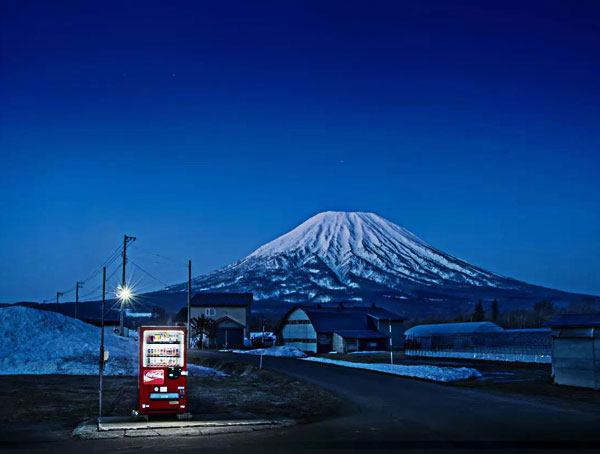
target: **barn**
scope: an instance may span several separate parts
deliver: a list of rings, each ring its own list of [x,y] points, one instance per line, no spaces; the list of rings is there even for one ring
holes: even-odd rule
[[[404,318],[394,313],[374,305],[367,307],[341,305],[326,307],[322,305],[312,306],[295,306],[286,313],[278,330],[278,338],[281,343],[295,347],[306,352],[323,353],[334,351],[342,353],[360,350],[380,350],[388,348],[391,324],[392,339],[394,348],[402,348],[403,342],[403,326]]]
[[[599,389],[600,385],[600,314],[563,314],[552,319],[546,325],[552,328],[552,365],[554,380],[556,384]]]

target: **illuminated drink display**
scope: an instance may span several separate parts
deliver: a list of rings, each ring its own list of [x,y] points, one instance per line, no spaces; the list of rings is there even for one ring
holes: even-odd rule
[[[139,327],[139,414],[187,413],[187,366],[185,353],[187,338],[187,332],[185,327]]]

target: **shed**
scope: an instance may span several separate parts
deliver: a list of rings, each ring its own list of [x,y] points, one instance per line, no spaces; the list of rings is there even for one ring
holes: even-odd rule
[[[386,344],[387,338],[380,332],[373,330],[337,330],[333,332],[332,342],[333,344],[333,350],[340,353],[346,353],[358,351],[379,351],[387,348]]]
[[[217,325],[216,348],[244,348],[244,334],[245,326],[232,318],[228,316],[223,316],[215,320]]]
[[[545,323],[552,328],[552,365],[554,381],[557,384],[598,389],[600,388],[600,314],[562,314]]]

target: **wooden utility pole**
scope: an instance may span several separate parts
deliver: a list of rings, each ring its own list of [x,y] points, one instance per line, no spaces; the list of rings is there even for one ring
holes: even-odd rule
[[[392,335],[392,331],[391,318],[388,319],[389,331],[389,338],[390,358],[390,364],[393,365],[393,350]]]
[[[188,262],[188,288],[187,311],[187,323],[188,339],[188,343],[187,347],[189,350],[191,343],[190,317],[191,315],[191,288],[192,270],[191,259]]]
[[[76,287],[75,304],[75,308],[74,313],[76,320],[77,318],[78,307],[79,297],[79,289],[83,287],[83,283],[78,281],[77,283],[76,281]]]
[[[122,270],[122,277],[121,292],[126,288],[126,266],[127,258],[126,260],[127,246],[128,241],[135,241],[137,237],[133,237],[124,235],[123,259]],[[124,305],[126,303],[122,297],[120,305],[120,324],[119,335],[124,337]]]
[[[56,307],[58,313],[59,309],[59,297],[65,294],[62,292],[57,291],[56,294]]]
[[[102,294],[101,317],[101,332],[100,347],[99,370],[99,420],[102,415],[102,396],[103,380],[104,358],[104,322],[105,300],[106,271],[106,266],[103,269]]]

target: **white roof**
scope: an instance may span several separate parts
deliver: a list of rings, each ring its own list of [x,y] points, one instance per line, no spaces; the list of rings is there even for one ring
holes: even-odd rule
[[[452,334],[473,333],[500,332],[505,330],[495,323],[489,322],[466,322],[464,323],[451,323],[441,324],[419,325],[413,327],[405,331],[405,335],[412,337],[437,335]]]

